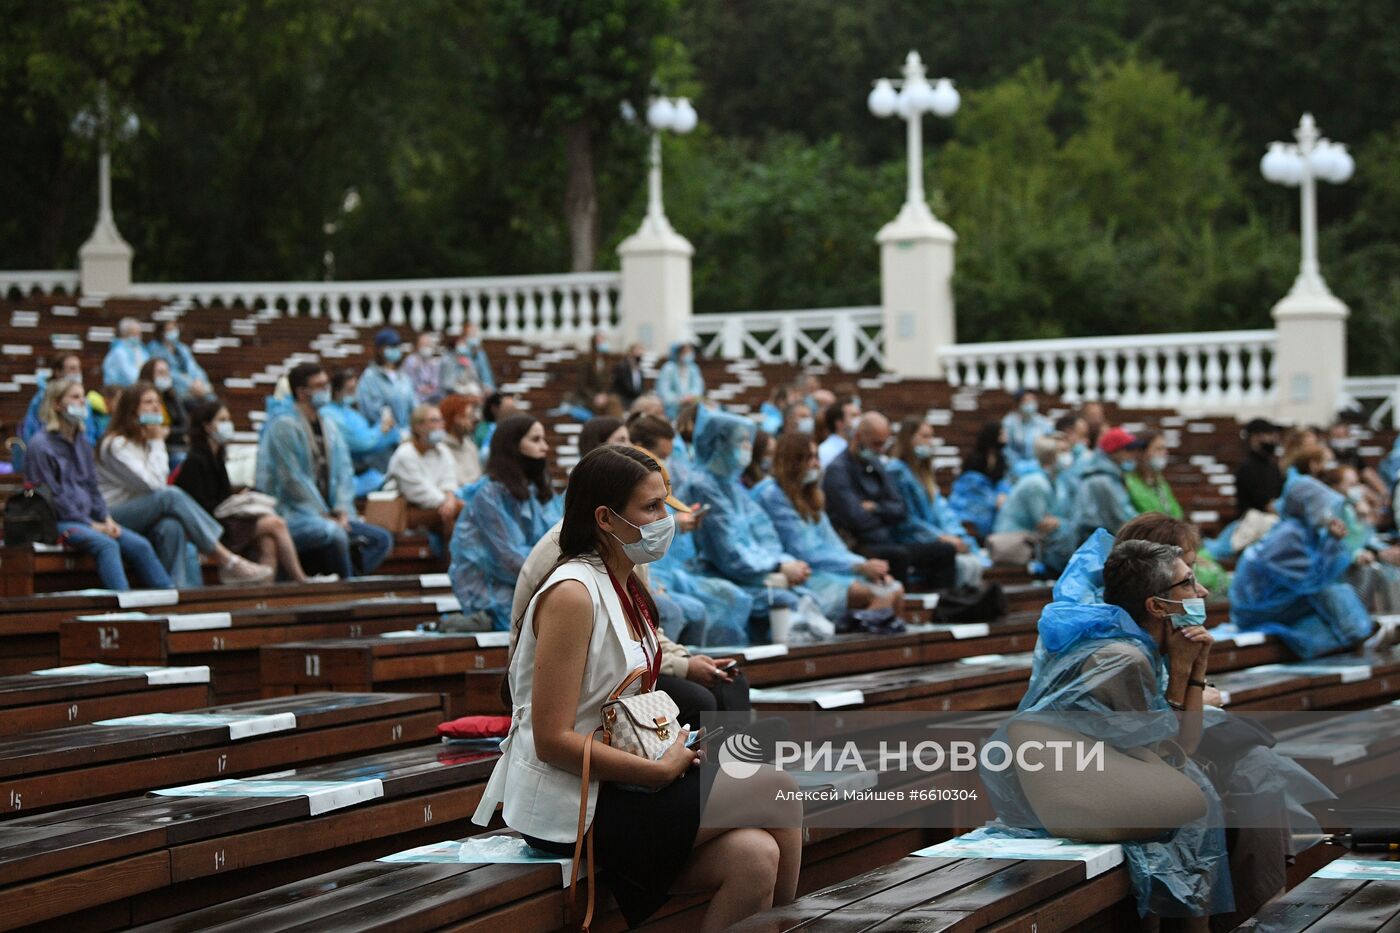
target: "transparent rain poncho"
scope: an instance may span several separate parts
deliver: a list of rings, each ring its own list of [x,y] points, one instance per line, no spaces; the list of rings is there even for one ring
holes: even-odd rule
[[[518,499],[501,483],[487,476],[463,488],[460,494],[465,503],[456,523],[450,546],[451,561],[449,574],[453,590],[466,617],[481,612],[488,613],[496,631],[508,631],[515,585],[525,560],[536,543],[562,516],[563,498],[557,495],[542,503],[532,494],[523,501]]]
[[[1230,591],[1232,620],[1240,627],[1278,636],[1299,658],[1310,659],[1354,645],[1368,637],[1372,627],[1369,612],[1344,577],[1359,546],[1353,534],[1337,539],[1327,527],[1334,518],[1348,524],[1350,508],[1344,497],[1310,477],[1301,476],[1289,482],[1281,501],[1281,520],[1263,538],[1245,550],[1239,560]]]
[[[280,404],[264,428],[257,450],[255,487],[276,500],[278,512],[290,522],[325,520],[326,513],[337,510],[354,517],[354,476],[350,452],[335,422],[321,418],[322,435],[328,466],[328,497],[319,489],[311,456],[312,440],[310,427],[296,408]]]
[[[812,592],[823,612],[829,619],[840,619],[847,610],[850,585],[856,580],[854,568],[866,559],[852,552],[836,532],[825,512],[820,513],[816,522],[803,519],[776,480],[769,476],[756,485],[749,493],[772,521],[784,549],[798,559],[806,561],[813,570],[804,586]]]

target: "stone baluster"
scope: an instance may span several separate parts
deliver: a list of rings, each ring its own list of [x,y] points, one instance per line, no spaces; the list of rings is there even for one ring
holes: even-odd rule
[[[1072,351],[1057,353],[1061,366],[1061,396],[1066,402],[1076,403],[1081,399],[1078,365],[1078,355]]]
[[[1164,379],[1165,383],[1163,397],[1164,402],[1169,406],[1174,407],[1180,402],[1182,396],[1181,387],[1181,372],[1179,360],[1179,350],[1175,347],[1169,347],[1165,349],[1166,361],[1164,371]]]
[[[1140,385],[1141,373],[1139,366],[1139,354],[1135,349],[1129,348],[1123,351],[1124,362],[1122,379],[1123,383],[1120,392],[1121,403],[1128,406],[1138,405],[1141,397]]]
[[[1220,357],[1220,348],[1207,346],[1203,349],[1206,354],[1204,398],[1209,404],[1218,405],[1223,397],[1223,372]]]
[[[1083,377],[1083,399],[1092,401],[1101,399],[1100,382],[1098,367],[1098,354],[1093,351],[1085,351],[1082,356],[1084,362]]]
[[[1233,343],[1228,346],[1225,373],[1226,384],[1224,402],[1231,405],[1237,405],[1243,402],[1247,396],[1244,381],[1244,369],[1241,359],[1241,344]]]
[[[1113,350],[1105,350],[1100,353],[1103,363],[1103,399],[1111,401],[1119,401],[1121,381],[1117,352]]]
[[[1185,387],[1183,395],[1183,400],[1186,405],[1198,406],[1203,398],[1202,383],[1202,369],[1200,361],[1201,346],[1185,346],[1182,351],[1186,354]]]
[[[1045,392],[1051,394],[1058,394],[1061,387],[1056,355],[1052,352],[1044,352],[1038,356],[1043,374],[1042,385]]]

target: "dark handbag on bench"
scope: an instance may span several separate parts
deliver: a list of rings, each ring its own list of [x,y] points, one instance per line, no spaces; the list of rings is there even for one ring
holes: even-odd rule
[[[58,518],[51,502],[50,492],[47,487],[26,483],[22,492],[9,498],[5,503],[4,518],[5,545],[10,547],[36,543],[53,545],[59,542]]]

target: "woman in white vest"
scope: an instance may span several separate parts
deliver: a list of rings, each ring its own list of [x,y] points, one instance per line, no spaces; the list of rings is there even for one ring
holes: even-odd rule
[[[635,669],[647,671],[625,693],[654,683],[661,662],[655,634],[656,604],[633,574],[634,567],[664,555],[675,529],[665,504],[667,491],[655,460],[633,448],[605,444],[586,455],[571,473],[560,534],[561,559],[529,601],[508,673],[513,709],[511,730],[473,820],[485,826],[499,802],[507,825],[520,832],[531,846],[555,855],[574,856],[581,824],[592,828],[594,857],[629,925],[640,925],[675,893],[709,894],[702,930],[721,930],[758,911],[794,899],[801,859],[801,803],[773,803],[777,791],[796,788],[785,776],[771,771],[738,781],[698,768],[702,755],[686,747],[688,728],[679,728],[673,744],[655,761],[593,741],[587,775],[587,806],[581,819],[586,738],[599,726],[603,703]],[[720,813],[712,828],[700,826],[702,805]]]

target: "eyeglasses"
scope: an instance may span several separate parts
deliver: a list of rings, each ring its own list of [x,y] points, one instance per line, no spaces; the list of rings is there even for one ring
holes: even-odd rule
[[[1161,592],[1166,593],[1185,585],[1189,584],[1192,590],[1197,589],[1197,582],[1193,573],[1179,581],[1170,585],[1167,589]]]

